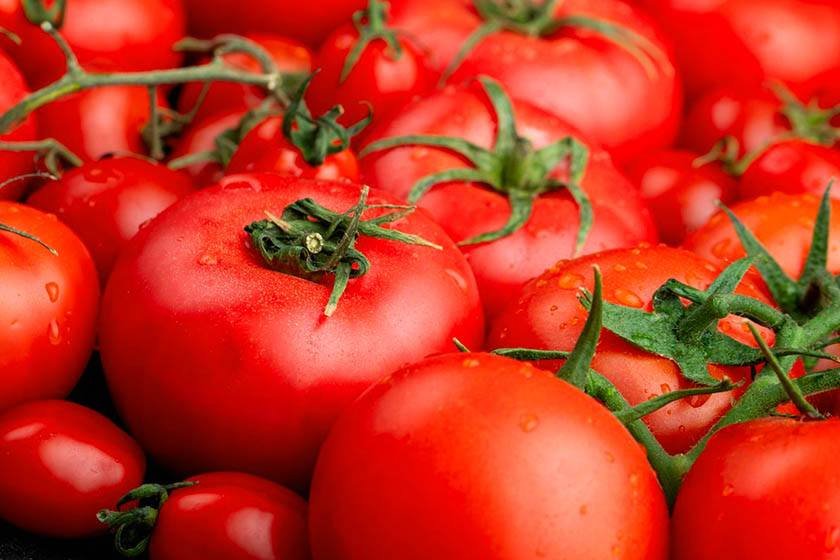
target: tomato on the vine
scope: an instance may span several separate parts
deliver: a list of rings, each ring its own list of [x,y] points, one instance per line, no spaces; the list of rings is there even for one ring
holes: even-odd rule
[[[27,184],[23,181],[13,179],[32,171],[34,166],[32,153],[17,152],[0,149],[0,183],[5,183],[0,189],[0,200],[15,200],[19,198]],[[18,68],[4,53],[0,52],[0,114],[10,109],[29,93],[26,83]],[[29,116],[25,121],[16,127],[10,132],[0,136],[0,142],[18,142],[35,140],[36,134],[36,126],[34,116]]]
[[[790,140],[771,144],[749,163],[741,176],[739,189],[742,198],[752,198],[777,192],[792,194],[809,194],[819,195],[823,193],[827,185],[833,180],[840,180],[840,150],[800,140]],[[840,189],[833,195],[840,197]]]
[[[242,110],[225,111],[197,119],[187,127],[181,136],[173,143],[171,156],[173,160],[179,158],[212,152],[217,149],[216,142],[220,135],[227,131],[237,128],[244,114]],[[221,180],[224,175],[225,171],[221,163],[211,159],[206,159],[184,166],[183,170],[192,177],[195,184],[200,187],[211,185]]]

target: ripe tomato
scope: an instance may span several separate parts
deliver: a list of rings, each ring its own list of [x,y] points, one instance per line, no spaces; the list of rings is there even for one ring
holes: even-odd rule
[[[763,151],[746,169],[740,179],[740,192],[742,198],[751,198],[778,192],[793,194],[811,193],[821,195],[831,181],[840,179],[840,150],[835,149],[799,140],[791,140],[773,144]],[[840,198],[840,190],[832,195]]]
[[[115,267],[104,296],[100,345],[108,383],[120,414],[145,448],[165,465],[182,472],[230,468],[255,473],[301,488],[307,486],[320,444],[338,413],[369,385],[388,372],[432,353],[450,350],[453,336],[479,347],[483,337],[483,320],[475,283],[465,259],[439,227],[420,212],[400,220],[398,228],[444,246],[442,250],[361,236],[355,246],[371,261],[368,273],[350,282],[333,316],[324,317],[324,308],[335,280],[332,274],[307,280],[267,268],[243,228],[271,211],[279,216],[285,206],[307,196],[340,213],[357,204],[359,185],[303,180],[271,174],[229,176],[219,185],[188,196],[162,214],[136,236]],[[394,199],[372,194],[371,204],[392,203]]]
[[[705,224],[718,209],[717,202],[728,203],[735,199],[738,187],[736,181],[726,173],[719,163],[708,163],[698,167],[694,163],[700,155],[692,152],[672,150],[665,150],[657,152],[652,152],[636,160],[628,169],[628,177],[637,184],[656,221],[661,239],[670,245],[679,245],[687,234]]]
[[[546,29],[543,35],[501,31],[489,34],[473,48],[452,77],[454,84],[483,74],[499,80],[514,98],[528,101],[564,120],[607,148],[618,161],[625,162],[642,153],[670,145],[676,134],[681,111],[682,94],[674,63],[661,35],[648,18],[634,6],[621,0],[568,0],[557,3],[554,19],[562,22],[563,18],[580,16],[601,24],[616,26],[620,33],[639,35],[623,38],[631,47],[618,45],[621,39],[610,38],[576,23],[562,24],[559,29]],[[391,18],[394,27],[413,37],[428,51],[431,63],[439,73],[449,65],[468,37],[485,22],[471,0],[403,0],[392,3]]]
[[[323,448],[313,482],[310,507],[311,538],[314,559],[374,560],[447,558],[496,560],[535,558],[613,558],[655,560],[667,557],[668,523],[663,493],[641,447],[605,408],[572,386],[530,365],[487,354],[446,354],[407,367],[371,388],[342,415]]]
[[[677,499],[673,519],[673,560],[691,560],[757,558],[772,560],[795,558],[826,560],[837,558],[840,547],[840,495],[836,481],[836,458],[840,450],[840,423],[836,420],[809,422],[778,418],[768,418],[731,426],[716,433],[687,475]],[[698,527],[703,527],[702,538],[698,538]]]
[[[309,560],[307,528],[307,506],[304,500],[290,491],[270,481],[242,473],[221,472],[196,476],[189,479],[195,486],[175,490],[163,506],[151,537],[149,554],[150,560],[251,560],[257,558],[267,560]]]
[[[185,35],[185,14],[180,0],[71,0],[67,5],[63,24],[60,31],[85,68],[101,71],[138,71],[177,67],[181,60],[180,54],[173,50],[173,45]],[[53,40],[36,25],[31,24],[25,16],[20,0],[0,0],[0,27],[12,32],[22,39],[19,46],[4,38],[3,45],[21,67],[31,86],[40,88],[65,74],[65,58]]]
[[[251,31],[266,31],[295,38],[316,46],[334,29],[343,22],[349,20],[353,13],[365,6],[367,0],[319,0],[318,2],[302,3],[297,0],[246,0],[242,2],[232,2],[228,0],[184,0],[191,32],[200,36],[210,36],[226,32],[243,33]]]
[[[117,157],[89,163],[67,172],[58,180],[47,183],[29,198],[28,203],[47,212],[55,214],[75,232],[88,248],[97,266],[103,286],[120,251],[142,226],[176,201],[195,189],[187,176],[146,160],[133,157]]]
[[[262,122],[247,134],[234,154],[227,168],[227,174],[259,172],[273,172],[289,176],[313,179],[330,180],[343,179],[356,182],[359,178],[359,165],[356,157],[349,148],[327,157],[321,165],[312,166],[305,161],[300,149],[293,144],[283,133],[283,117],[270,117]]]
[[[29,93],[23,77],[18,69],[6,55],[0,52],[0,113],[4,113],[16,104]],[[29,153],[0,150],[0,183],[21,175],[31,172],[33,168],[33,154]],[[34,116],[30,115],[25,121],[6,134],[0,135],[0,141],[28,141],[36,139],[36,128]],[[27,183],[20,181],[13,181],[0,188],[0,199],[15,200],[19,198]]]
[[[75,385],[85,366],[93,348],[99,291],[95,267],[83,243],[53,215],[48,215],[28,206],[0,201],[0,223],[35,236],[57,251],[57,257],[33,241],[11,233],[0,232],[0,303],[0,411],[16,404],[30,400],[65,397]]]
[[[571,351],[581,332],[588,314],[577,298],[581,286],[593,290],[592,266],[598,265],[602,270],[604,301],[620,305],[650,310],[654,293],[667,280],[674,279],[705,290],[719,274],[719,268],[687,251],[663,246],[610,251],[562,262],[525,286],[518,301],[492,322],[487,348],[518,347]],[[675,362],[639,349],[605,329],[601,335],[592,367],[611,381],[632,406],[668,392],[693,387],[693,383],[684,377]],[[731,405],[732,397],[743,391],[744,387],[732,391],[677,401],[646,417],[645,421],[665,449],[672,453],[687,451]],[[749,369],[709,365],[708,372],[717,379],[727,376],[734,382],[749,381]],[[719,328],[734,337],[743,330],[744,320],[731,316],[721,322]],[[743,282],[737,292],[762,300],[768,301],[751,283]],[[543,366],[554,370],[560,365],[556,362],[544,362]],[[745,329],[743,343],[752,339],[749,331]]]
[[[213,151],[216,147],[216,140],[220,135],[228,130],[236,128],[244,115],[244,111],[236,110],[217,113],[198,119],[190,124],[174,144],[171,155],[172,159]],[[221,164],[211,160],[192,164],[184,167],[184,171],[193,178],[194,183],[201,187],[217,183],[224,175],[224,170]]]
[[[142,450],[131,438],[105,417],[89,409],[67,401],[37,401],[20,405],[0,414],[0,517],[18,527],[37,534],[55,537],[76,538],[90,536],[105,531],[95,518],[98,511],[109,506],[142,481],[146,467]]]
[[[740,87],[758,87],[769,81],[781,82],[806,99],[833,81],[832,75],[840,65],[840,11],[835,0],[643,0],[649,10],[671,34],[689,95],[695,97],[716,87],[727,84]]]
[[[490,315],[500,311],[525,282],[538,275],[558,260],[573,256],[579,225],[578,206],[566,189],[539,195],[527,224],[509,236],[487,243],[462,246],[476,276],[485,308]],[[582,252],[589,253],[656,240],[655,227],[637,190],[614,166],[606,153],[569,125],[526,103],[518,102],[513,104],[519,133],[538,149],[570,135],[581,139],[590,149],[589,162],[581,184],[593,207],[595,219]],[[489,150],[494,144],[498,119],[485,93],[475,86],[468,89],[447,89],[408,106],[395,118],[376,127],[368,137],[369,142],[411,134],[424,134],[462,138]],[[501,228],[512,214],[507,195],[473,182],[453,181],[435,186],[417,202],[443,227],[455,241],[462,241]],[[447,149],[409,146],[371,154],[361,160],[364,180],[405,200],[413,187],[420,179],[442,171],[465,167],[465,160]],[[551,174],[552,179],[568,179],[568,164],[563,162]]]
[[[196,116],[199,119],[222,112],[237,110],[243,113],[248,110],[257,106],[266,97],[262,89],[237,83],[217,82],[210,86]],[[246,33],[245,37],[262,47],[271,57],[279,71],[286,73],[301,73],[308,74],[312,69],[312,54],[306,46],[294,40],[282,36],[265,33]],[[253,57],[240,53],[232,53],[222,56],[225,64],[237,69],[257,73],[261,71],[260,65]],[[179,112],[186,113],[193,109],[200,96],[203,86],[197,83],[189,83],[184,86],[178,101]]]

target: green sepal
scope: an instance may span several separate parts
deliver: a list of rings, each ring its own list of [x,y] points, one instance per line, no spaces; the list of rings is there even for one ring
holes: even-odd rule
[[[402,55],[402,48],[395,31],[387,26],[387,15],[389,4],[378,0],[370,0],[367,9],[357,11],[353,15],[353,23],[358,33],[358,37],[346,58],[340,76],[339,84],[345,81],[370,43],[375,40],[380,39],[386,42],[390,50],[391,60],[399,60]]]
[[[58,256],[58,252],[52,247],[36,236],[17,228],[0,223],[0,232],[6,232],[29,240],[39,245],[48,251],[54,256]]]

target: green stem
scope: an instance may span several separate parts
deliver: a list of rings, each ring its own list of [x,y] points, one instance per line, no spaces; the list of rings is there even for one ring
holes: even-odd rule
[[[52,138],[42,139],[43,140],[14,142],[10,141],[0,141],[0,151],[21,152],[35,152],[38,156],[43,158],[44,164],[47,170],[54,176],[60,176],[61,172],[62,162],[75,167],[81,166],[83,162],[80,158],[60,142]]]

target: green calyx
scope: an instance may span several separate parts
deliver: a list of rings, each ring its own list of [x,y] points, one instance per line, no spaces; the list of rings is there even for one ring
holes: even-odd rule
[[[377,0],[369,0],[368,9],[354,12],[353,23],[358,33],[358,37],[348,55],[343,66],[340,77],[340,83],[344,82],[352,71],[369,44],[375,40],[381,39],[386,42],[390,50],[389,54],[393,60],[398,60],[402,54],[402,49],[396,31],[387,26],[388,3]]]
[[[334,275],[333,287],[323,315],[330,316],[334,313],[350,279],[357,278],[367,273],[371,264],[364,254],[354,247],[360,235],[441,250],[443,248],[418,236],[383,227],[404,217],[414,211],[414,207],[395,205],[367,205],[369,190],[365,185],[361,192],[359,200],[353,207],[343,213],[334,212],[321,206],[311,199],[301,199],[286,207],[279,218],[267,212],[268,218],[248,225],[245,229],[266,265],[275,270],[317,282],[325,275]],[[378,217],[366,220],[361,219],[366,211],[376,209],[393,210]]]
[[[363,156],[374,152],[407,146],[427,146],[448,150],[465,158],[473,167],[449,169],[426,176],[415,183],[409,195],[409,203],[415,203],[434,186],[451,181],[465,181],[479,183],[507,196],[511,209],[508,221],[502,228],[459,242],[463,245],[491,242],[510,235],[523,227],[530,217],[534,202],[540,195],[565,188],[578,205],[580,223],[575,248],[575,255],[581,251],[592,225],[593,215],[590,201],[580,185],[586,170],[589,150],[574,137],[566,137],[539,150],[517,132],[512,104],[508,96],[497,82],[487,77],[480,77],[480,81],[492,105],[498,122],[495,144],[492,149],[486,149],[461,138],[427,135],[413,135],[389,138],[372,143],[361,152]],[[569,179],[564,182],[551,176],[563,160],[569,160]]]
[[[136,557],[142,555],[146,550],[160,511],[172,491],[183,488],[194,486],[198,482],[181,482],[169,485],[145,484],[133,490],[121,498],[116,506],[116,510],[102,510],[96,515],[99,521],[115,531],[115,548],[122,555],[128,557]],[[132,509],[123,511],[121,507],[128,503],[136,500],[139,504]]]
[[[831,147],[840,139],[840,129],[832,125],[832,121],[840,112],[840,106],[825,109],[820,107],[815,99],[806,104],[802,103],[797,97],[781,84],[773,84],[771,88],[782,104],[781,114],[785,116],[790,123],[793,137],[798,138]]]
[[[67,0],[53,0],[48,7],[44,0],[21,0],[22,7],[27,18],[32,24],[40,26],[45,23],[50,23],[55,29],[60,29],[63,23],[66,9]]]

